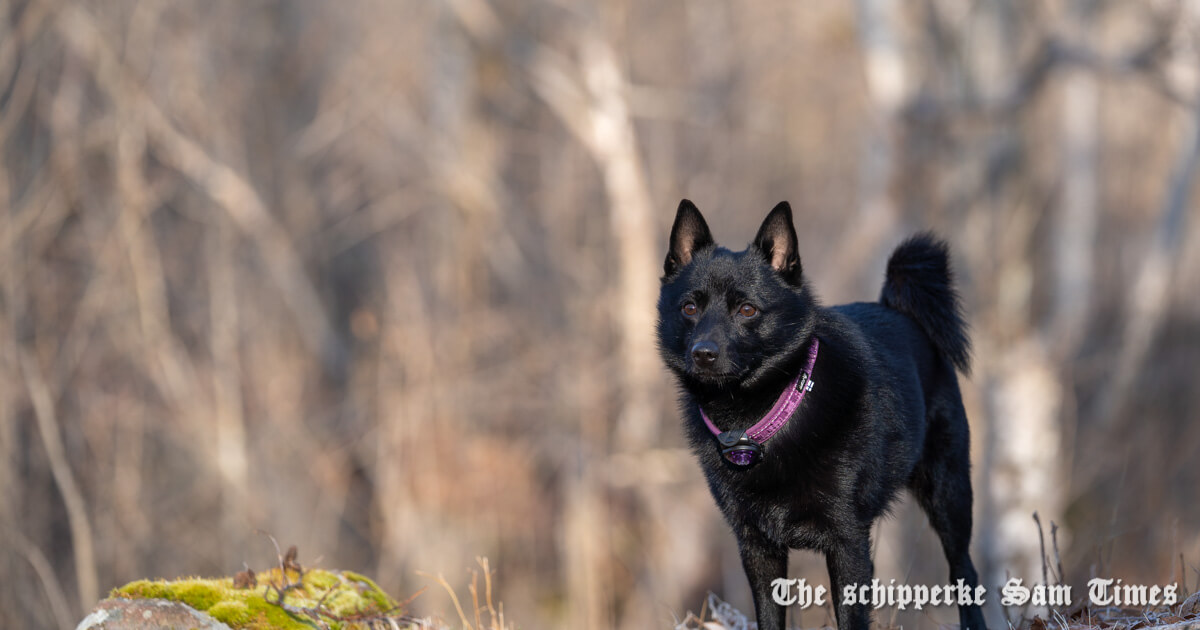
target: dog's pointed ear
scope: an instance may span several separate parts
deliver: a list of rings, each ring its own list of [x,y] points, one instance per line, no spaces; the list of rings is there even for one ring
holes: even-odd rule
[[[802,269],[798,253],[798,242],[794,227],[790,205],[785,201],[777,204],[764,220],[755,238],[754,245],[762,254],[768,263],[790,284],[799,284]]]
[[[670,276],[680,268],[688,264],[696,252],[714,243],[709,229],[702,215],[695,205],[689,200],[683,199],[679,205],[670,236],[670,248],[664,263],[664,271],[666,276]]]

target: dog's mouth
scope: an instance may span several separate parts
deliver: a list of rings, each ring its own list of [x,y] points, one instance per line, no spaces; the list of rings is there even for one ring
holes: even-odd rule
[[[711,368],[704,368],[691,365],[688,370],[688,376],[703,385],[719,387],[729,387],[739,384],[750,374],[751,370],[748,366],[723,370],[715,370]]]
[[[709,372],[693,372],[689,375],[696,381],[705,385],[725,387],[735,384],[740,381],[739,376],[732,374],[717,374]]]

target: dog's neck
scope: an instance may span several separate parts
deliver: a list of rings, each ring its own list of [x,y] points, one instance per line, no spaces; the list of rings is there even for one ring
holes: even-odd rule
[[[799,372],[785,387],[769,408],[749,408],[736,396],[718,396],[702,401],[697,401],[701,416],[709,430],[716,436],[724,431],[743,430],[758,443],[764,442],[781,429],[800,406],[806,394],[813,386],[812,375],[819,351],[819,340],[814,335],[809,342],[806,365]]]

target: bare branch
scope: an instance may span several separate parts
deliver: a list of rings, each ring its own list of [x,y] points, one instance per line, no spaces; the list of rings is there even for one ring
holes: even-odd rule
[[[63,496],[71,532],[79,597],[80,610],[88,610],[99,599],[98,576],[94,551],[93,533],[84,498],[72,472],[66,450],[62,442],[52,395],[33,357],[22,351],[19,357],[21,369],[29,396],[33,406],[38,428],[56,484]]]
[[[57,23],[62,36],[76,54],[91,64],[99,85],[118,107],[132,113],[142,120],[152,141],[165,160],[202,190],[227,213],[238,227],[256,242],[297,323],[303,338],[312,353],[329,361],[341,362],[344,351],[329,321],[317,291],[308,278],[302,261],[286,231],[280,226],[253,187],[244,177],[206,152],[197,142],[177,129],[158,106],[128,74],[117,56],[108,46],[89,14],[81,6],[72,5],[64,9]]]
[[[1122,339],[1113,376],[1103,395],[1098,417],[1101,427],[1108,424],[1123,411],[1132,393],[1132,388],[1154,340],[1164,323],[1170,296],[1170,283],[1180,251],[1184,226],[1200,160],[1200,98],[1197,98],[1186,124],[1188,128],[1185,142],[1180,148],[1168,185],[1162,210],[1146,255],[1128,293]]]
[[[14,542],[18,552],[23,555],[33,568],[44,589],[57,625],[61,628],[71,628],[74,624],[74,616],[66,597],[49,561],[43,552],[21,532],[13,528],[5,528],[4,535]]]
[[[602,37],[596,25],[583,25],[578,34],[580,61],[573,67],[551,50],[541,47],[531,64],[533,88],[564,124],[590,152],[601,169],[610,205],[609,213],[612,236],[619,248],[618,309],[616,315],[621,336],[620,362],[625,398],[617,432],[623,444],[640,444],[653,437],[659,424],[653,405],[653,391],[659,377],[653,352],[654,309],[630,305],[652,305],[656,291],[655,274],[649,270],[656,269],[652,205],[626,97],[626,82],[611,44]]]

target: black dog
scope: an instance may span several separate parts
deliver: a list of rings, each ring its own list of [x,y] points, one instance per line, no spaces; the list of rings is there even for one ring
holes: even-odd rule
[[[953,585],[960,579],[973,590],[978,578],[968,553],[972,522],[968,426],[955,371],[968,372],[969,342],[951,276],[946,245],[927,233],[911,238],[892,253],[880,302],[821,307],[803,278],[790,207],[782,202],[768,214],[750,248],[736,253],[717,246],[699,210],[684,199],[674,220],[659,301],[658,337],[661,355],[680,383],[686,431],[716,501],[736,535],[761,630],[783,629],[785,610],[772,599],[772,580],[786,576],[788,548],[819,550],[825,554],[839,629],[866,630],[871,619],[868,605],[844,603],[842,590],[849,585],[869,585],[873,577],[870,529],[904,486],[917,498],[942,542]],[[959,606],[962,629],[985,630],[985,622],[978,605]]]

